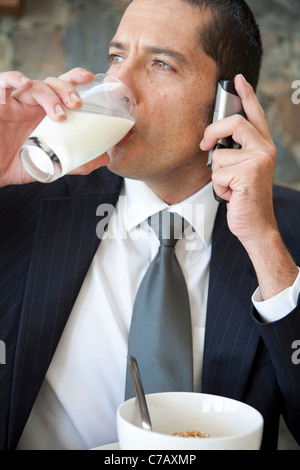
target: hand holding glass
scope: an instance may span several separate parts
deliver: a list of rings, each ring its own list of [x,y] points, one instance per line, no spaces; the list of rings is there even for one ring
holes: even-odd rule
[[[20,156],[23,166],[30,175],[40,182],[51,182],[98,157],[106,152],[118,143],[130,130],[136,122],[137,114],[137,108],[134,96],[128,88],[117,78],[107,74],[97,74],[92,82],[85,84],[81,84],[76,87],[83,101],[82,107],[75,110],[66,110],[67,120],[56,122],[46,116],[32,133],[22,146],[20,152]]]

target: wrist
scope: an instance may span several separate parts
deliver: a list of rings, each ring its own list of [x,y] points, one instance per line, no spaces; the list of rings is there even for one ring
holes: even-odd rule
[[[258,287],[252,296],[252,302],[254,306],[257,311],[262,322],[267,323],[277,321],[281,319],[287,315],[295,309],[297,305],[300,289],[300,269],[298,266],[298,274],[296,279],[292,286],[285,289],[281,292],[268,300],[262,301],[260,291]]]
[[[292,286],[298,275],[299,271],[295,263],[287,249],[280,234],[278,229],[273,228],[256,239],[246,242],[244,246],[253,264],[257,277],[261,295],[261,300],[266,300],[280,293],[287,288]]]

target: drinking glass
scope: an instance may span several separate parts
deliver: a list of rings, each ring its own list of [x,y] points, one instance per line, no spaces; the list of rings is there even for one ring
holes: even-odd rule
[[[137,106],[134,96],[127,86],[114,76],[107,74],[97,74],[92,82],[85,84],[81,84],[76,87],[83,101],[82,107],[75,110],[65,109],[68,118],[64,121],[56,122],[46,116],[27,139],[21,148],[20,155],[23,166],[29,174],[38,181],[46,183],[51,182],[105,153],[119,142],[128,133],[135,123],[137,118]]]

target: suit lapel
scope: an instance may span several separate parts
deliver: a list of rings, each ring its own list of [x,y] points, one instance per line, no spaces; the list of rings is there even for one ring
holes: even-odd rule
[[[19,330],[14,373],[9,432],[9,448],[15,448],[44,378],[72,308],[99,243],[99,230],[95,231],[101,219],[106,219],[102,226],[108,222],[108,214],[104,212],[103,217],[96,217],[96,211],[100,204],[115,206],[119,193],[119,187],[107,196],[93,195],[42,201],[39,220],[29,269]]]
[[[226,216],[226,205],[221,203],[217,215],[213,234],[212,249],[205,338],[202,385],[203,392],[227,396],[237,399],[241,399],[243,395],[259,339],[252,320],[250,316],[251,296],[257,286],[257,282],[253,268],[246,252],[236,237],[232,235],[228,228]]]

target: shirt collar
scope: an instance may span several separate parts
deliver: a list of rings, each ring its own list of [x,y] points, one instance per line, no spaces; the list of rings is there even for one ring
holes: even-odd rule
[[[159,198],[144,182],[131,179],[125,179],[121,194],[123,198],[122,205],[127,208],[123,212],[124,220],[124,226],[129,232],[143,222],[152,215],[162,210],[175,212],[185,218],[187,221],[199,235],[203,243],[207,246],[210,244],[216,215],[219,204],[213,197],[212,184],[211,182],[194,194],[185,200],[177,204],[169,205]]]

